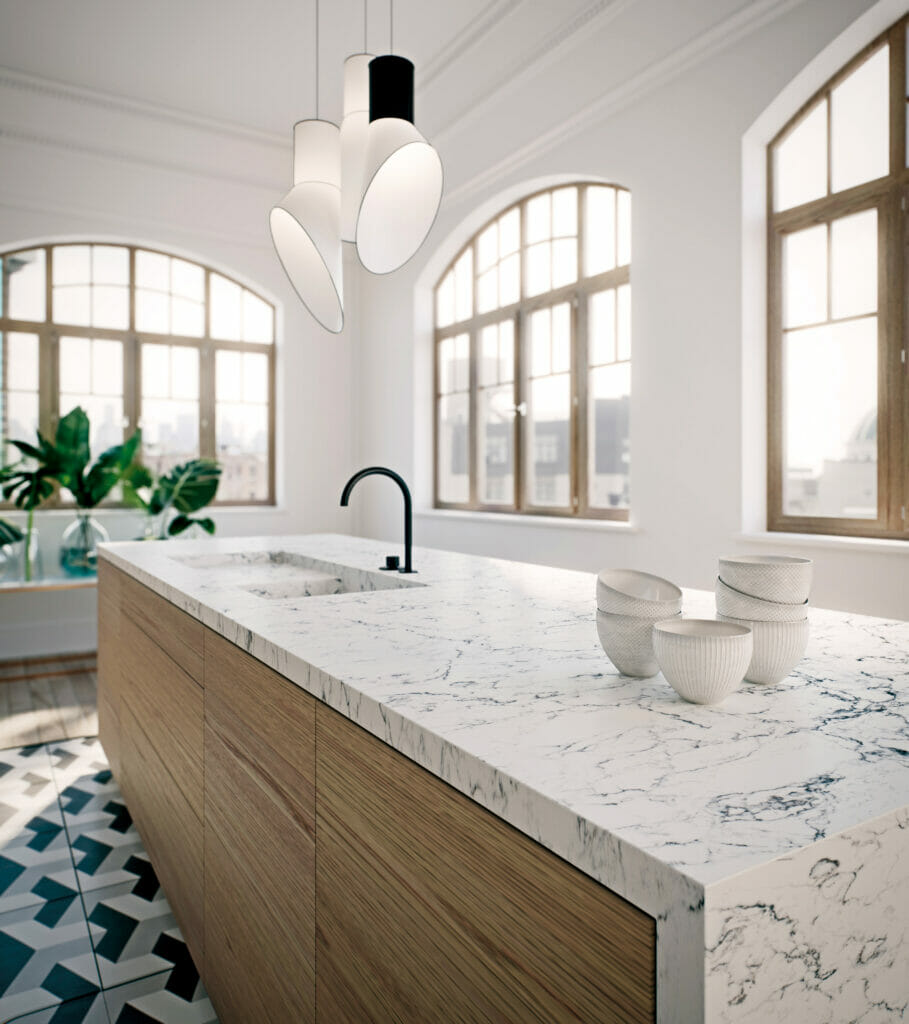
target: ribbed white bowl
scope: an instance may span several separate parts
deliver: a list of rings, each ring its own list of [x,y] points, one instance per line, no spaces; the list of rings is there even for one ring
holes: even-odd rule
[[[648,678],[658,674],[659,668],[654,654],[652,637],[653,627],[653,619],[618,615],[597,611],[597,630],[601,645],[610,660],[621,674],[640,678]]]
[[[676,585],[660,577],[630,569],[606,569],[599,573],[597,579],[597,606],[599,611],[628,616],[646,617],[652,620],[673,616],[681,611],[682,593]]]
[[[659,621],[653,625],[653,643],[656,659],[666,679],[679,695],[691,702],[703,704],[716,704],[739,686],[752,658],[752,634],[749,628],[726,622],[682,618]]]
[[[787,556],[765,555],[761,556],[728,556],[719,558],[719,576],[727,585],[744,594],[765,600],[793,604],[798,604],[807,600],[810,592],[813,563],[811,559]]]
[[[788,604],[760,599],[741,593],[728,585],[718,576],[715,589],[717,613],[735,618],[769,622],[796,622],[807,618],[808,600],[799,604]]]
[[[721,620],[753,629],[753,651],[751,661],[744,675],[747,680],[755,683],[774,684],[784,680],[805,655],[810,632],[808,619],[797,622],[765,622],[720,615]]]

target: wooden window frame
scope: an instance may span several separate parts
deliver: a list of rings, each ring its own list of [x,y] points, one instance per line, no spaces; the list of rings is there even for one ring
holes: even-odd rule
[[[906,121],[909,104],[906,76],[906,39],[909,16],[905,16],[861,50],[802,106],[767,146],[768,303],[767,393],[767,531],[909,540],[909,385],[906,331],[909,321],[908,254],[905,247],[909,239],[909,171],[906,141]],[[823,516],[798,516],[784,513],[784,409],[782,244],[785,235],[810,227],[829,224],[845,216],[876,208],[878,217],[878,336],[877,487],[878,515],[876,519]],[[833,194],[831,180],[831,91],[885,44],[889,46],[889,174]],[[824,98],[828,102],[827,160],[827,196],[777,212],[773,211],[775,150]],[[830,260],[828,231],[828,275]]]
[[[618,239],[618,193],[631,191],[613,182],[573,181],[551,186],[529,193],[490,217],[462,247],[441,274],[434,289],[433,322],[438,323],[439,287],[467,250],[472,250],[472,316],[433,330],[433,505],[439,509],[626,522],[630,519],[630,507],[596,508],[589,505],[588,470],[588,384],[589,372],[587,320],[588,299],[592,294],[630,284],[631,262],[596,275],[583,277],[587,196],[588,188],[607,187],[616,190],[616,235]],[[572,505],[568,507],[530,505],[525,499],[526,459],[529,439],[528,416],[517,413],[513,416],[514,503],[485,503],[479,500],[478,448],[479,342],[481,328],[510,319],[514,321],[514,408],[526,406],[526,319],[537,309],[554,306],[566,301],[570,303],[572,324],[571,353],[570,486]],[[578,189],[577,280],[534,296],[526,295],[526,208],[531,199],[566,188]],[[442,501],[439,495],[439,458],[441,378],[439,350],[442,340],[465,333],[469,336],[469,429],[468,444],[469,500],[463,503]],[[516,208],[519,212],[519,300],[481,314],[477,309],[478,241],[485,230]]]
[[[268,495],[263,499],[214,501],[215,507],[241,507],[274,506],[276,501],[275,439],[276,435],[276,377],[275,373],[277,314],[274,304],[242,282],[221,271],[181,255],[147,246],[87,239],[22,247],[0,253],[3,261],[22,252],[45,251],[45,319],[41,321],[14,320],[8,316],[9,289],[5,279],[0,310],[0,334],[20,332],[39,336],[39,430],[48,437],[53,435],[60,416],[59,343],[61,336],[117,340],[123,343],[123,405],[126,436],[137,428],[141,419],[141,348],[144,343],[193,348],[199,352],[199,457],[217,459],[215,361],[218,350],[262,353],[268,358],[268,452],[267,473]],[[53,253],[56,248],[71,245],[95,246],[100,245],[127,249],[129,256],[129,326],[121,329],[67,325],[53,320]],[[136,330],[136,254],[139,250],[181,260],[201,268],[204,275],[204,335],[197,337]],[[217,274],[266,303],[272,311],[272,341],[264,343],[231,341],[211,336],[211,274]],[[71,507],[55,494],[44,507]],[[121,503],[105,502],[105,507],[125,507]]]

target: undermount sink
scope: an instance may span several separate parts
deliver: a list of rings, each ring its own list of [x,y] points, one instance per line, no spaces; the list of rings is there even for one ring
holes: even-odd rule
[[[259,552],[232,552],[169,556],[175,561],[189,568],[200,570],[217,570],[216,578],[265,600],[279,600],[381,591],[425,585],[391,572],[371,571],[323,561],[300,554],[278,550]],[[247,582],[252,573],[254,582]]]

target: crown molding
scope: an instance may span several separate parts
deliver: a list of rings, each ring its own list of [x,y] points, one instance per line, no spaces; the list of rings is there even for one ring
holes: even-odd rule
[[[506,66],[490,81],[485,81],[481,90],[473,96],[437,130],[433,134],[433,142],[439,143],[447,139],[473,121],[493,102],[519,89],[529,79],[534,77],[564,56],[566,52],[583,40],[583,32],[603,28],[635,4],[638,0],[595,0],[585,6],[568,20],[560,22],[530,49],[522,53]]]
[[[146,169],[156,169],[184,176],[222,181],[248,188],[259,189],[273,195],[288,187],[286,181],[233,174],[222,170],[136,154],[123,150],[81,142],[59,136],[54,137],[26,131],[0,123],[0,143],[10,142],[53,149],[62,152],[77,153]]]
[[[480,14],[461,30],[444,46],[426,61],[422,63],[422,68],[417,78],[418,88],[426,88],[437,78],[446,71],[498,24],[523,4],[525,0],[491,0]]]
[[[83,220],[91,224],[95,233],[99,224],[120,226],[123,237],[131,237],[143,232],[148,239],[160,239],[163,230],[169,237],[178,236],[189,239],[205,239],[215,242],[256,250],[268,251],[273,247],[264,221],[261,236],[238,232],[215,231],[207,228],[187,226],[186,222],[168,221],[158,217],[148,218],[132,215],[126,216],[113,213],[110,209],[79,205],[56,203],[4,190],[0,195],[0,209],[6,208],[14,210]]]
[[[0,66],[0,88],[32,94],[62,102],[82,105],[133,116],[140,116],[163,123],[187,127],[224,137],[280,148],[286,152],[289,147],[288,137],[238,124],[165,106],[77,86],[24,72],[5,66]]]
[[[801,5],[806,0],[753,0],[749,5],[676,49],[667,56],[536,137],[533,141],[516,150],[448,192],[442,200],[450,206],[463,202],[490,185],[501,181],[524,165],[548,152],[560,144],[657,89],[759,28]]]

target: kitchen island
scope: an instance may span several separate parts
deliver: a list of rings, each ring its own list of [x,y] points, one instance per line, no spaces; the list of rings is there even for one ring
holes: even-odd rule
[[[600,972],[616,1008],[597,1019],[654,1019],[665,1022],[909,1020],[909,624],[812,609],[809,654],[792,676],[774,688],[747,683],[717,708],[686,704],[662,680],[619,677],[597,643],[593,575],[418,548],[413,577],[378,572],[389,546],[342,535],[105,545],[100,573],[99,708],[102,741],[214,1002],[226,1022],[247,994],[241,970],[225,968],[245,927],[230,911],[243,867],[262,855],[275,869],[245,875],[279,906],[282,886],[302,891],[315,874],[314,913],[274,918],[274,985],[289,970],[314,972],[313,1008],[297,1008],[299,1019],[339,1020],[395,1003],[403,1019],[418,1019],[427,985],[451,1000],[475,983],[474,963],[490,964],[482,997],[506,1019],[595,1019],[584,1008],[585,980]],[[534,937],[520,934],[551,919],[566,991],[575,983],[579,1001],[570,1005],[532,962]],[[425,888],[417,866],[381,871],[425,827]],[[351,907],[379,932],[368,949],[351,940]],[[684,615],[712,616],[713,595],[685,590]],[[508,863],[494,864],[488,850],[508,850],[523,888],[510,895]],[[335,870],[344,891],[333,903],[317,872]],[[332,1006],[343,990],[370,994],[371,1004]],[[509,985],[532,1002],[507,1016]],[[298,831],[298,843],[277,822],[281,813]],[[248,737],[242,723],[251,715],[263,720]],[[408,935],[426,925],[428,934],[407,947]],[[473,847],[469,829],[493,837]],[[420,811],[407,822],[407,793]],[[591,941],[572,942],[582,924]],[[488,896],[471,900],[474,881]],[[543,878],[552,903],[541,906]]]

